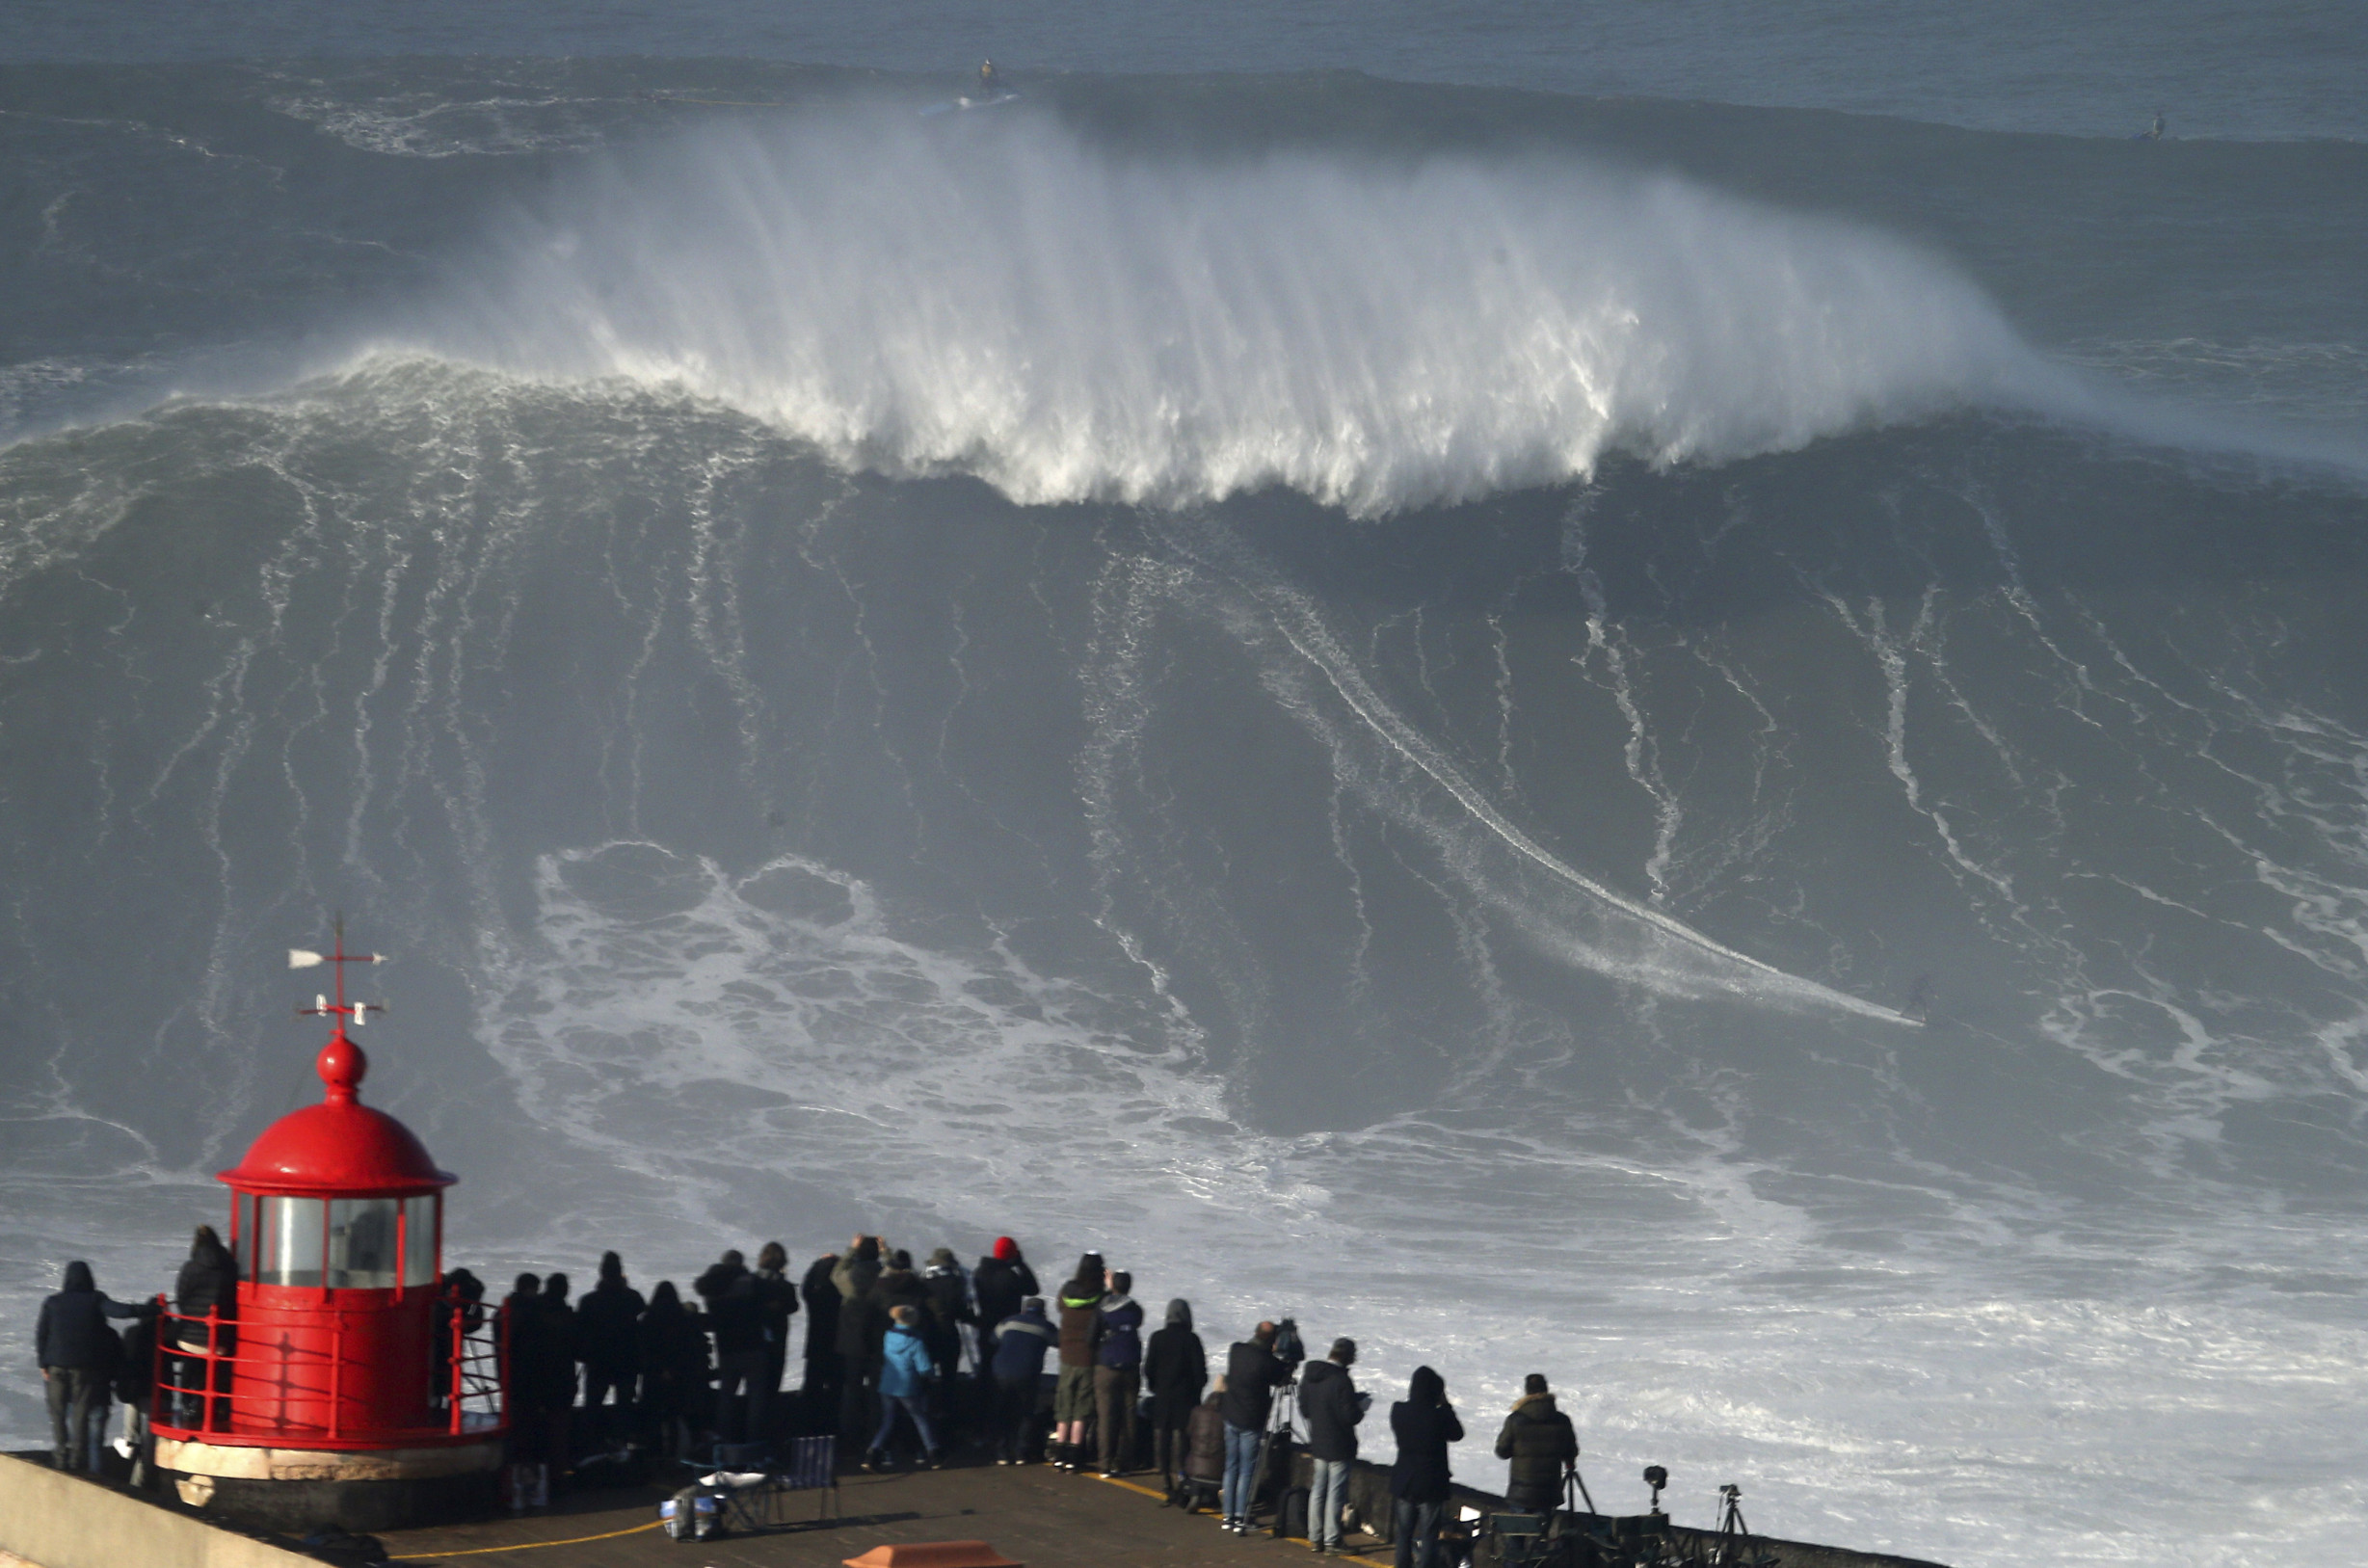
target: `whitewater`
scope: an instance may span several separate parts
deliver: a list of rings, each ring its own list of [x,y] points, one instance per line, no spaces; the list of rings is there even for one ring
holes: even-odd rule
[[[2077,121],[2009,132],[1976,106],[1920,124],[1741,92],[1716,104],[1454,68],[1455,86],[1081,60],[990,114],[922,116],[955,79],[844,39],[789,64],[583,48],[578,57],[7,65],[0,147],[24,181],[0,215],[0,847],[11,893],[0,927],[0,1346],[24,1369],[33,1307],[70,1256],[120,1295],[154,1289],[248,1139],[314,1091],[279,949],[316,943],[331,910],[391,963],[370,1089],[456,1171],[453,1262],[577,1271],[614,1245],[643,1285],[775,1236],[808,1258],[860,1228],[971,1255],[1008,1232],[1044,1266],[1093,1244],[1226,1339],[1277,1312],[1359,1341],[1371,1388],[1430,1363],[1482,1435],[1531,1369],[1567,1391],[1595,1497],[1625,1511],[1660,1462],[1689,1524],[1738,1480],[1757,1528],[1961,1565],[2340,1558],[2360,1511],[2368,1011],[2368,679],[2355,615],[2368,556],[2358,454],[2368,321],[2348,267],[2368,164],[2295,73],[2270,139],[2138,142]],[[43,1428],[32,1373],[0,1383],[0,1427],[29,1445]],[[1475,1440],[1457,1475],[1502,1478]]]

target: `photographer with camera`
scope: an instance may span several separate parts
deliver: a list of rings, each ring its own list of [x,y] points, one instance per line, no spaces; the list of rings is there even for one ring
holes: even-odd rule
[[[1497,1457],[1512,1461],[1505,1497],[1509,1510],[1528,1513],[1551,1513],[1558,1506],[1564,1491],[1564,1478],[1575,1466],[1581,1450],[1569,1416],[1559,1412],[1544,1376],[1534,1372],[1525,1379],[1525,1394],[1515,1402],[1494,1447]]]
[[[1294,1323],[1287,1318],[1282,1325],[1262,1320],[1249,1342],[1236,1342],[1229,1350],[1222,1412],[1226,1428],[1226,1469],[1222,1499],[1225,1528],[1239,1535],[1249,1533],[1258,1482],[1258,1464],[1273,1404],[1274,1390],[1290,1382],[1302,1356]]]
[[[1357,1392],[1347,1372],[1356,1360],[1357,1348],[1353,1339],[1336,1339],[1325,1360],[1309,1365],[1301,1379],[1298,1401],[1307,1424],[1311,1473],[1308,1529],[1311,1546],[1319,1555],[1340,1550],[1342,1512],[1347,1498],[1347,1481],[1358,1448],[1356,1427],[1366,1413],[1371,1396]]]

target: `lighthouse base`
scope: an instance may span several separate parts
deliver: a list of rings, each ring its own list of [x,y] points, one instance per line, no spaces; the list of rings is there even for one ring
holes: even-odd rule
[[[184,1503],[246,1524],[291,1532],[329,1525],[359,1531],[396,1529],[490,1514],[495,1508],[495,1477],[504,1453],[500,1442],[484,1442],[422,1448],[341,1451],[223,1445],[157,1438],[154,1464],[170,1477]]]

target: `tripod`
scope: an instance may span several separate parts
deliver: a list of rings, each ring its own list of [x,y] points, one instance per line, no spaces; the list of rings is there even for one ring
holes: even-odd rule
[[[1249,1517],[1255,1519],[1260,1500],[1268,1483],[1273,1457],[1278,1451],[1284,1456],[1285,1472],[1274,1492],[1279,1528],[1286,1494],[1290,1488],[1290,1457],[1293,1442],[1292,1425],[1300,1379],[1295,1365],[1289,1378],[1276,1388],[1272,1408],[1259,1447],[1246,1504]]]
[[[1775,1563],[1773,1555],[1752,1554],[1748,1528],[1740,1506],[1740,1487],[1732,1482],[1720,1486],[1719,1493],[1723,1504],[1720,1522],[1710,1560],[1714,1568],[1758,1568]]]

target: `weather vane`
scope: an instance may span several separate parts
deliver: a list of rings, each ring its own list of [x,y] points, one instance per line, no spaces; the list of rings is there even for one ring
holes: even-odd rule
[[[326,996],[317,995],[315,1007],[297,1009],[298,1016],[333,1016],[342,1020],[349,1017],[357,1027],[363,1025],[367,1012],[386,1012],[383,1004],[346,1002],[344,989],[344,966],[357,963],[373,964],[386,961],[386,954],[347,954],[342,947],[343,924],[341,912],[334,920],[333,950],[326,954],[308,949],[291,948],[288,953],[289,967],[293,970],[316,967],[326,964],[333,967],[335,980],[334,1002]]]

